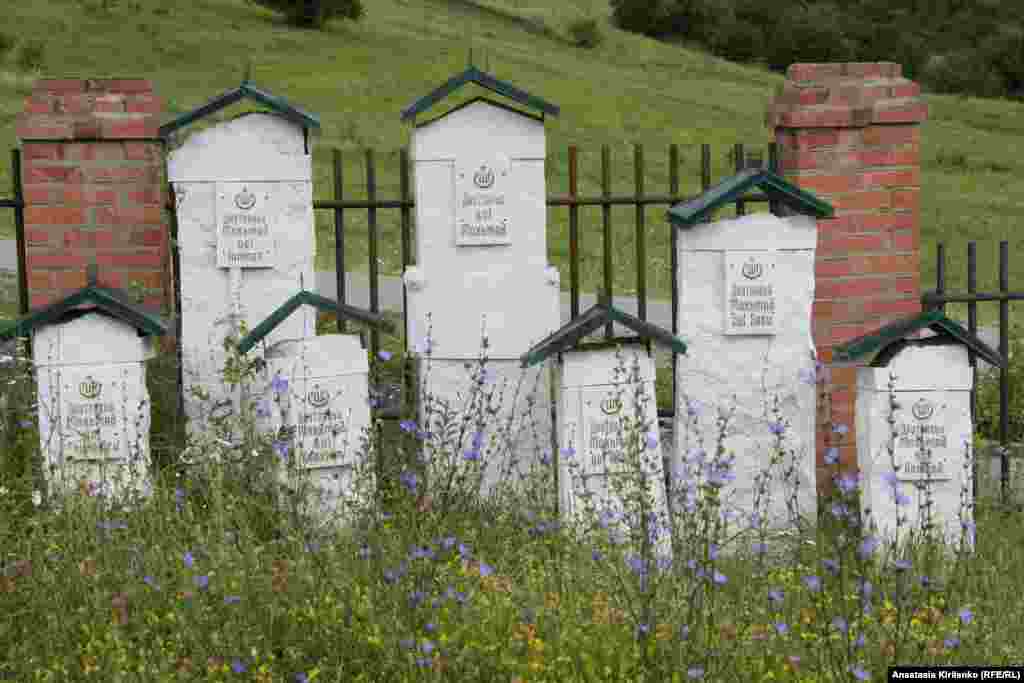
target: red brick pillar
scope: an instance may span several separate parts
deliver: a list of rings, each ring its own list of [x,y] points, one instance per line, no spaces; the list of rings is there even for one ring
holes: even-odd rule
[[[149,80],[38,80],[18,120],[16,129],[23,149],[22,176],[25,205],[26,260],[30,307],[34,309],[57,300],[86,284],[86,266],[96,260],[100,285],[128,289],[133,280],[143,285],[144,304],[158,308],[171,305],[173,298],[169,272],[163,148],[157,134],[162,106]]]
[[[920,124],[928,115],[917,84],[902,77],[899,63],[791,64],[784,83],[769,106],[767,121],[774,131],[779,150],[780,170],[788,179],[834,205],[836,218],[818,222],[819,234],[816,256],[816,290],[813,308],[813,332],[820,360],[831,364],[833,346],[877,329],[888,322],[920,311],[919,211],[920,169]],[[830,386],[833,423],[848,425],[849,432],[841,436],[840,462],[844,469],[855,470],[857,461],[854,412],[856,385],[856,367],[832,365]],[[828,422],[818,422],[818,485],[821,492],[830,489],[823,458]]]

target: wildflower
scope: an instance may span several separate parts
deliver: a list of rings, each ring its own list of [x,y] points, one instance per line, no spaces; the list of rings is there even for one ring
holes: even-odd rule
[[[725,640],[735,640],[737,633],[737,627],[733,624],[727,623],[720,626],[720,636]]]
[[[277,394],[281,394],[288,390],[288,379],[281,377],[279,373],[276,373],[271,383],[272,390]]]
[[[424,592],[418,590],[411,593],[409,599],[409,603],[411,608],[415,609],[422,603],[426,596]]]
[[[403,471],[399,477],[401,484],[411,493],[415,493],[418,483],[418,478],[415,473],[408,471]]]
[[[827,451],[825,455],[824,460],[826,465],[834,465],[838,464],[839,460],[839,449],[835,447],[830,447]]]
[[[404,432],[409,433],[416,431],[417,427],[415,421],[407,419],[400,422],[400,427]]]
[[[843,494],[848,494],[856,490],[858,484],[856,475],[844,474],[837,479],[837,484]]]
[[[424,654],[431,654],[435,648],[435,644],[430,640],[424,640],[421,645],[421,649]]]
[[[859,665],[852,665],[849,670],[857,679],[861,681],[865,681],[870,679],[870,674],[864,669]]]
[[[225,596],[224,601],[225,604],[236,604],[241,601],[241,597],[234,595],[228,595],[230,596]]]
[[[752,640],[766,640],[769,636],[770,627],[762,624],[756,624],[751,626],[750,636]]]
[[[680,640],[684,641],[688,640],[690,630],[688,625],[685,624],[680,627]]]
[[[282,441],[275,441],[272,446],[275,453],[282,461],[286,459],[288,455],[289,451],[289,446],[286,442]]]
[[[473,449],[471,450],[466,450],[463,456],[466,461],[474,462],[479,461],[481,457],[481,452],[477,449]]]
[[[960,639],[954,636],[949,636],[944,641],[944,646],[948,649],[954,649],[960,645]]]
[[[838,519],[842,519],[848,514],[848,510],[847,506],[837,503],[833,503],[830,508],[831,514]]]
[[[649,631],[649,624],[642,623],[637,625],[637,638],[647,635]]]
[[[432,622],[428,622],[425,626],[426,631],[431,633],[435,631],[437,627],[435,626],[437,625]]]
[[[209,577],[206,575],[200,575],[195,577],[194,576],[194,581],[198,588],[202,590],[207,588],[209,583]]]
[[[231,668],[234,673],[244,673],[247,671],[247,667],[240,659],[236,658],[232,660]]]
[[[861,559],[866,560],[871,557],[877,548],[880,542],[878,538],[874,536],[869,536],[860,543],[858,550]]]
[[[187,568],[192,568],[194,565],[194,560],[193,556],[190,552],[186,552],[183,557],[183,562]]]
[[[774,421],[769,424],[769,431],[774,435],[778,436],[783,434],[785,429],[785,424],[781,421]]]
[[[727,577],[716,570],[713,574],[713,582],[718,585],[724,585],[728,581]]]
[[[479,571],[481,576],[484,577],[490,576],[494,570],[491,566],[483,562],[479,562]]]
[[[265,417],[269,416],[270,412],[270,407],[268,401],[264,399],[257,401],[256,408],[256,413],[258,417]]]
[[[704,669],[700,667],[693,667],[688,669],[687,674],[688,678],[695,680],[703,678],[704,674]]]
[[[759,555],[763,555],[767,553],[768,547],[766,543],[762,542],[754,542],[752,545],[752,549],[755,554]]]
[[[815,371],[809,368],[803,368],[799,371],[798,375],[801,381],[806,384],[812,385],[816,383],[817,378],[816,377]]]
[[[482,447],[483,443],[484,434],[478,431],[474,433],[472,440],[472,446],[474,450],[478,450]]]
[[[893,562],[894,566],[897,570],[904,571],[908,570],[912,567],[912,563],[910,560],[902,559],[898,559]]]
[[[649,433],[646,438],[646,445],[647,449],[653,450],[658,447],[658,435],[654,433]]]
[[[151,587],[158,590],[158,587],[153,577],[149,575],[143,577],[144,584],[145,583]]]
[[[560,454],[568,458],[572,458],[575,456],[576,450],[571,446],[560,449]]]
[[[797,655],[791,655],[786,658],[783,664],[785,670],[789,673],[795,673],[802,659]]]
[[[413,649],[415,644],[413,639],[407,638],[399,640],[399,645],[402,649],[409,650]]]
[[[602,553],[597,550],[593,550],[592,553],[592,559],[595,561],[600,561],[604,558],[603,557]]]
[[[834,560],[826,558],[822,560],[822,564],[831,574],[836,575],[839,573],[839,563]]]
[[[781,622],[777,622],[773,625],[775,629],[779,636],[784,636],[788,633],[789,629],[788,623]]]
[[[811,592],[816,592],[820,591],[821,587],[821,583],[820,578],[814,575],[803,576],[803,582]]]
[[[780,604],[784,599],[784,591],[776,589],[771,589],[768,593],[769,600],[776,605]]]
[[[833,427],[833,432],[843,435],[848,433],[849,429],[846,424],[838,424]]]
[[[962,623],[966,625],[970,624],[974,616],[972,611],[969,608],[965,607],[958,612],[958,615]]]
[[[865,643],[865,637],[863,633],[859,633],[857,637],[854,642],[854,647],[858,649],[863,648]]]
[[[896,491],[894,495],[894,502],[899,506],[904,506],[910,504],[911,498],[901,491]]]
[[[839,631],[845,635],[848,631],[848,625],[845,619],[840,616],[838,616],[833,619],[831,623],[832,627]]]
[[[380,350],[378,353],[378,357],[382,360],[387,361],[391,359],[393,354],[391,352],[384,350]]]

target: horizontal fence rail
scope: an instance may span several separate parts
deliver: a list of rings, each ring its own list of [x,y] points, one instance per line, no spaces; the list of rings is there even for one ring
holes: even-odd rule
[[[945,244],[937,244],[936,279],[935,291],[921,293],[921,300],[923,308],[941,310],[944,314],[947,303],[966,303],[968,307],[968,331],[975,336],[978,331],[977,306],[979,302],[995,301],[999,303],[999,354],[1004,360],[1008,360],[1009,346],[1009,302],[1024,300],[1024,292],[1010,292],[1008,279],[1009,265],[1009,243],[1005,240],[999,242],[999,291],[995,293],[977,293],[977,266],[976,241],[968,242],[967,281],[967,294],[947,293],[946,288],[946,263]],[[1010,387],[1008,367],[999,368],[999,428],[1000,478],[1001,498],[1004,503],[1009,502],[1009,391]],[[977,381],[972,386],[970,401],[972,424],[976,424],[977,408]],[[976,354],[969,348],[968,355],[972,375],[976,376],[977,361]],[[975,500],[978,494],[978,464],[975,458],[973,482]]]

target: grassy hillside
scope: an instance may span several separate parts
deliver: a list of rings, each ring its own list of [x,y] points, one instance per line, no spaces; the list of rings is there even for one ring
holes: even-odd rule
[[[337,22],[324,33],[287,28],[272,12],[240,0],[200,0],[172,9],[154,0],[123,0],[105,15],[98,0],[50,0],[10,6],[2,30],[21,41],[46,41],[42,77],[143,77],[152,79],[170,117],[239,84],[245,58],[253,58],[255,82],[321,116],[323,132],[314,149],[316,198],[330,198],[330,147],[341,147],[345,162],[345,192],[350,196],[365,197],[364,147],[376,150],[379,198],[398,196],[398,150],[409,143],[410,130],[399,121],[399,110],[464,67],[472,44],[480,66],[562,107],[562,116],[548,120],[549,192],[563,193],[567,187],[567,146],[580,146],[580,193],[599,193],[601,144],[611,145],[614,194],[633,191],[632,144],[644,144],[647,192],[665,192],[668,186],[668,144],[680,144],[683,192],[698,191],[700,143],[711,143],[715,179],[729,172],[728,150],[736,142],[765,145],[772,135],[763,123],[765,108],[782,78],[759,69],[737,66],[697,52],[616,30],[609,24],[606,0],[574,0],[542,6],[511,0],[374,0],[360,24]],[[927,95],[932,114],[922,130],[922,281],[927,289],[934,285],[935,242],[946,241],[952,287],[963,288],[966,278],[966,240],[979,240],[979,287],[997,286],[997,240],[1011,239],[1011,253],[1020,245],[1014,234],[1024,214],[1023,104]],[[15,49],[0,65],[0,139],[8,149],[17,145],[14,120],[31,88],[32,75],[18,71]],[[653,297],[669,298],[668,233],[660,206],[647,213],[649,266],[648,285]],[[634,290],[633,207],[614,208],[616,284],[619,293]],[[584,257],[595,267],[583,269],[584,288],[593,291],[600,280],[600,209],[581,209]],[[575,49],[567,39],[566,24],[581,17],[597,17],[606,40],[595,50]],[[559,208],[549,211],[550,254],[568,279],[567,210]],[[381,254],[384,272],[399,273],[398,212],[380,211],[379,218],[385,241]],[[333,268],[331,212],[318,212],[318,268]],[[365,270],[365,237],[350,244],[349,262]],[[346,220],[355,236],[365,235],[365,211],[350,211]],[[1010,286],[1024,289],[1024,261],[1011,262]],[[13,237],[12,211],[0,211],[0,236]],[[7,155],[0,167],[0,194],[10,196]],[[450,100],[452,105],[478,93],[472,85]],[[995,320],[997,307],[984,306],[981,320]],[[223,113],[228,118],[248,108],[239,104]]]

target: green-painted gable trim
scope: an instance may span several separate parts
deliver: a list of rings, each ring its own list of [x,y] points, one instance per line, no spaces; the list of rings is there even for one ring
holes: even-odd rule
[[[767,169],[748,169],[721,181],[693,200],[676,205],[668,210],[667,217],[673,225],[683,228],[707,221],[713,212],[721,207],[742,198],[744,194],[753,188],[759,188],[774,201],[783,204],[798,213],[812,215],[818,218],[828,218],[833,216],[832,206]]]
[[[200,119],[246,98],[259,102],[305,129],[320,130],[319,118],[291,104],[287,100],[255,87],[250,81],[243,81],[240,86],[217,97],[206,104],[184,114],[161,126],[159,130],[159,136],[166,139],[171,133]]]
[[[559,107],[503,81],[497,79],[472,65],[460,74],[454,76],[429,94],[422,97],[401,112],[401,118],[403,122],[412,119],[418,114],[426,110],[463,86],[468,83],[473,83],[518,102],[530,108],[555,116],[559,114]]]
[[[608,322],[617,322],[637,333],[641,339],[657,341],[682,354],[686,354],[686,344],[667,331],[660,327],[639,319],[604,302],[599,302],[578,317],[564,325],[534,346],[520,358],[523,367],[528,367],[539,363],[552,355],[571,349],[582,339]]]
[[[301,305],[309,305],[323,311],[334,313],[340,318],[364,323],[394,333],[394,325],[382,316],[326,298],[303,289],[284,303],[269,316],[257,325],[239,342],[238,351],[245,354],[282,322]]]
[[[0,328],[0,339],[29,336],[33,330],[64,321],[67,317],[86,312],[96,311],[135,327],[141,335],[151,335],[160,336],[168,332],[169,326],[161,317],[128,300],[121,292],[91,285],[70,295],[64,299],[42,308]],[[83,310],[77,307],[84,305],[90,307]]]
[[[494,100],[482,95],[473,98],[435,117],[415,124],[415,128],[422,128],[438,121],[457,111],[477,102],[482,101],[488,104],[536,121],[542,123],[544,120],[542,116],[528,113],[504,103]]]
[[[940,310],[931,310],[912,317],[896,321],[880,328],[871,334],[856,338],[834,348],[833,357],[835,362],[849,362],[868,356],[875,358],[891,345],[902,342],[905,337],[925,328],[930,329],[937,335],[950,338],[966,346],[989,363],[1000,368],[1006,367],[1006,362],[1000,354],[955,321],[948,318]]]

